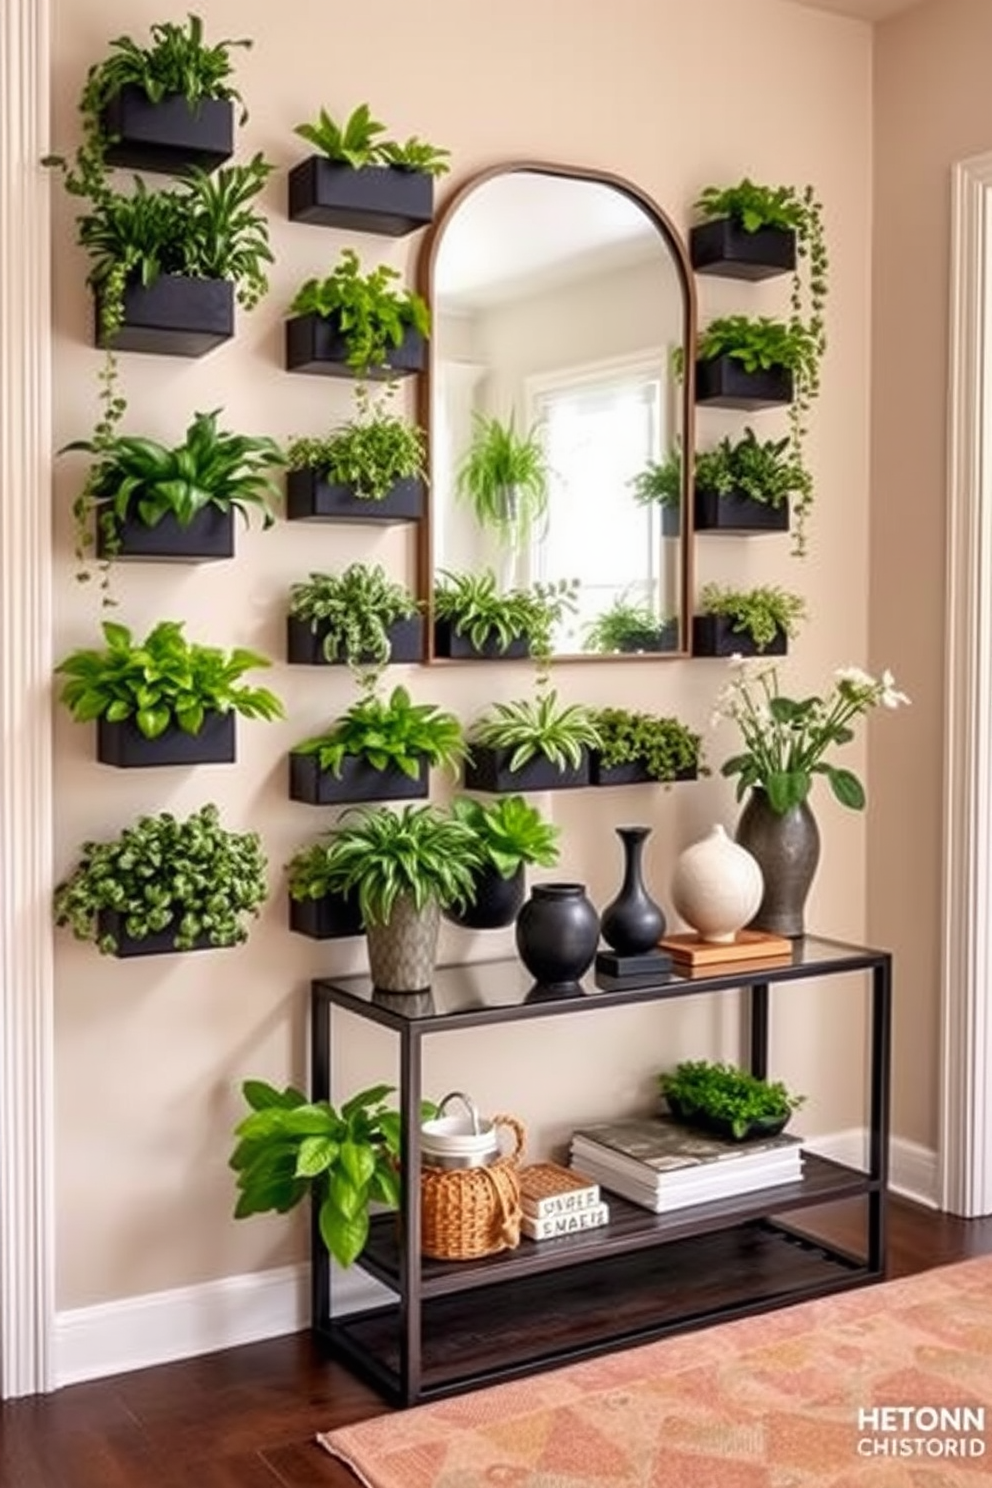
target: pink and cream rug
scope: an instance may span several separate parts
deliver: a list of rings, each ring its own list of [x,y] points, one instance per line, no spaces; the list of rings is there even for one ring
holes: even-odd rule
[[[318,1440],[371,1488],[815,1488],[974,1488],[992,1481],[992,1261],[990,1256],[671,1339],[421,1407],[396,1412],[322,1435]]]

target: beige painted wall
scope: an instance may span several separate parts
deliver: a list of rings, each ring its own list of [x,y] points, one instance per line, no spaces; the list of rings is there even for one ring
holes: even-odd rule
[[[813,618],[789,669],[798,686],[820,687],[835,665],[866,660],[867,629],[870,126],[870,30],[773,0],[709,0],[619,0],[609,8],[584,0],[563,8],[506,0],[497,9],[444,0],[420,7],[382,0],[371,34],[363,10],[295,0],[291,21],[268,5],[211,0],[210,35],[255,37],[237,72],[251,113],[238,153],[262,149],[279,167],[265,196],[277,258],[270,296],[253,315],[239,315],[237,339],[200,362],[124,356],[129,430],[177,440],[194,410],[224,406],[226,426],[281,436],[318,430],[350,411],[346,388],[281,371],[282,317],[300,279],[329,269],[345,238],[285,221],[285,169],[305,152],[290,130],[324,104],[340,115],[365,98],[398,136],[417,133],[454,150],[453,186],[499,159],[539,158],[598,167],[631,178],[685,225],[700,187],[741,177],[815,183],[825,200],[832,259],[831,344],[810,443],[819,490],[808,562],[790,560],[786,539],[699,542],[698,578],[782,581],[807,593]],[[223,568],[121,567],[117,616],[141,631],[162,617],[186,618],[192,638],[256,645],[277,659],[270,678],[290,709],[287,723],[241,725],[238,766],[122,773],[95,764],[91,732],[56,711],[56,858],[68,870],[83,839],[112,833],[140,811],[189,811],[214,798],[231,826],[260,828],[270,857],[273,897],[245,950],[126,964],[59,937],[57,975],[58,1301],[64,1308],[267,1267],[304,1253],[303,1226],[270,1218],[234,1225],[227,1157],[244,1076],[304,1080],[309,977],[363,968],[361,945],[321,945],[287,934],[281,864],[326,822],[320,811],[286,801],[286,751],[351,700],[347,680],[289,669],[279,662],[286,588],[311,567],[371,557],[412,575],[408,537],[282,525],[241,537],[237,562]],[[736,1023],[724,1008],[690,999],[680,1005],[439,1039],[425,1085],[436,1096],[454,1085],[474,1091],[485,1108],[517,1111],[541,1152],[577,1119],[650,1102],[655,1071],[678,1056],[735,1053]],[[542,802],[563,827],[564,867],[603,905],[616,887],[620,861],[611,829],[624,820],[651,822],[649,877],[663,900],[675,854],[719,819],[730,825],[736,814],[729,788],[718,778],[673,790],[568,793]],[[778,1071],[812,1096],[806,1128],[825,1131],[860,1119],[858,1060],[851,1057],[852,996],[833,992],[784,996],[773,1050]],[[90,433],[100,356],[90,348],[85,256],[73,245],[72,210],[56,188],[55,393],[58,443]],[[717,662],[570,664],[557,680],[564,698],[654,706],[706,729],[723,666]],[[87,65],[123,30],[138,38],[169,9],[158,0],[93,0],[84,7],[58,0],[54,29],[55,142],[74,143],[74,103]],[[825,855],[811,901],[811,922],[825,932],[857,940],[865,928],[864,822],[819,795]],[[97,640],[98,595],[73,583],[68,507],[82,473],[77,457],[60,461],[57,482],[57,653]],[[472,716],[493,696],[513,697],[531,686],[529,667],[401,672],[417,694]],[[377,1031],[359,1029],[336,1064],[340,1094],[389,1074],[391,1050]],[[786,287],[701,283],[701,311],[785,308]],[[496,957],[511,945],[506,933],[472,937],[448,928],[443,959]],[[412,270],[416,241],[358,240],[362,256]],[[776,74],[774,106],[741,81]],[[708,442],[734,421],[710,412],[700,433]],[[724,736],[709,746],[716,765],[734,741]]]
[[[874,241],[874,335],[871,512],[871,655],[891,665],[914,700],[898,731],[898,749],[882,738],[872,759],[873,801],[869,824],[869,923],[873,938],[894,948],[899,961],[894,1045],[898,1077],[894,1094],[894,1126],[902,1135],[932,1148],[937,1142],[942,791],[942,734],[944,707],[946,442],[951,168],[954,162],[992,149],[984,61],[992,44],[992,10],[984,0],[931,0],[877,29],[875,72],[876,166]]]

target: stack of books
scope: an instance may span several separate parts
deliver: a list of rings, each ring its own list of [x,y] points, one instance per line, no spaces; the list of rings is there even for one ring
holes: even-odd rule
[[[802,1177],[801,1137],[786,1133],[739,1142],[695,1130],[664,1115],[655,1118],[629,1119],[586,1126],[573,1133],[570,1152],[571,1165],[616,1194],[657,1213],[661,1213],[797,1181]]]
[[[550,1239],[605,1225],[609,1219],[609,1207],[601,1198],[599,1184],[575,1169],[548,1162],[528,1165],[519,1170],[522,1217],[521,1230],[524,1235],[534,1240]]]

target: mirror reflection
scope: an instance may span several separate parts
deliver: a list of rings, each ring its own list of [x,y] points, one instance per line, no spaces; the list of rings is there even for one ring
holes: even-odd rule
[[[550,597],[550,653],[557,656],[656,653],[679,648],[684,632],[681,540],[662,536],[662,505],[643,498],[644,474],[687,436],[684,392],[671,373],[672,351],[688,346],[688,276],[659,219],[616,184],[522,167],[490,176],[457,200],[439,226],[434,246],[430,401],[432,583],[444,603],[467,576],[483,578],[488,591]],[[442,640],[437,654],[451,654]]]

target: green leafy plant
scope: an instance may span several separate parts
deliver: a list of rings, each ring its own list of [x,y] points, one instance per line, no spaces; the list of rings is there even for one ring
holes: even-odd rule
[[[387,366],[390,349],[401,345],[408,326],[427,337],[430,330],[430,314],[426,302],[414,291],[398,291],[393,287],[400,278],[399,271],[388,265],[380,265],[366,274],[362,273],[358,256],[352,249],[344,249],[333,272],[322,280],[311,278],[300,287],[290,307],[292,315],[315,314],[324,318],[333,317],[347,347],[346,363],[359,375]]]
[[[654,781],[668,782],[690,775],[703,775],[709,773],[702,763],[702,737],[676,718],[612,707],[595,710],[593,719],[601,741],[598,748],[601,763],[608,768],[631,763],[641,764]]]
[[[550,472],[540,430],[536,425],[521,435],[516,432],[513,413],[506,422],[474,410],[473,415],[473,433],[468,449],[456,472],[455,488],[457,497],[469,504],[480,527],[492,531],[500,542],[508,546],[522,546],[547,518]]]
[[[183,821],[168,813],[141,817],[110,842],[86,842],[78,865],[54,892],[55,925],[70,927],[77,939],[94,942],[102,954],[114,954],[119,947],[115,933],[100,926],[101,912],[119,913],[125,933],[137,940],[171,929],[175,950],[190,950],[203,936],[215,947],[231,946],[247,939],[246,916],[256,916],[267,895],[266,862],[257,832],[235,833],[222,828],[216,806],[208,804]]]
[[[389,627],[398,621],[416,616],[419,605],[405,586],[389,580],[382,566],[353,563],[337,576],[312,571],[308,580],[292,584],[290,592],[290,615],[309,624],[312,631],[323,630],[322,651],[328,662],[345,661],[363,687],[372,686],[390,659]]]
[[[656,615],[647,603],[637,603],[621,595],[604,611],[599,614],[586,628],[584,649],[603,654],[644,652],[658,649],[659,633],[676,617]]]
[[[852,722],[878,705],[892,710],[910,701],[897,687],[889,670],[878,679],[856,667],[839,668],[827,695],[793,699],[780,694],[777,669],[764,666],[752,680],[741,665],[718,699],[718,713],[733,720],[740,728],[745,748],[724,763],[720,772],[727,777],[737,776],[737,800],[750,788],[763,789],[773,810],[781,815],[806,800],[816,774],[826,775],[835,798],[849,809],[862,810],[866,800],[863,786],[852,771],[834,766],[823,757],[829,749],[849,743],[854,737]]]
[[[662,1095],[677,1106],[678,1114],[691,1122],[694,1118],[703,1117],[727,1125],[736,1139],[741,1140],[756,1127],[786,1122],[792,1113],[805,1103],[806,1096],[791,1094],[783,1082],[768,1082],[728,1064],[703,1061],[683,1061],[671,1072],[661,1074],[658,1079]]]
[[[135,642],[129,629],[117,623],[103,622],[106,650],[85,649],[73,652],[55,668],[56,673],[68,678],[59,695],[78,723],[102,718],[115,723],[131,718],[144,737],[154,740],[172,725],[189,734],[198,734],[208,713],[234,711],[246,717],[270,720],[285,715],[281,702],[270,690],[239,685],[238,680],[249,669],[271,665],[263,655],[239,648],[229,652],[188,642],[183,635],[183,622],[162,621],[140,642]]]
[[[369,1206],[374,1201],[396,1209],[400,1199],[399,1171],[401,1120],[399,1112],[384,1103],[395,1087],[381,1084],[361,1091],[337,1108],[326,1101],[311,1102],[291,1085],[280,1091],[263,1081],[247,1080],[241,1088],[250,1111],[235,1128],[236,1143],[228,1164],[237,1173],[236,1219],[264,1212],[288,1213],[309,1194],[315,1199],[319,1232],[329,1253],[345,1268],[353,1263],[364,1249],[369,1233]],[[429,1119],[437,1113],[434,1103],[422,1102],[421,1120]]]
[[[711,450],[697,452],[695,463],[695,484],[698,489],[712,491],[722,496],[738,493],[748,499],[777,509],[791,497],[793,501],[793,550],[797,557],[806,552],[806,520],[813,501],[813,479],[791,438],[759,441],[753,429],[747,426],[737,441],[725,437]]]
[[[346,164],[356,169],[379,165],[389,166],[439,176],[449,169],[448,159],[450,152],[413,137],[402,143],[377,138],[385,132],[386,126],[373,118],[368,104],[362,102],[341,126],[321,107],[316,123],[305,123],[295,127],[294,132],[311,144],[331,161]]]
[[[426,479],[426,454],[424,434],[421,428],[399,417],[377,414],[348,422],[324,438],[297,438],[290,442],[287,459],[292,469],[314,468],[322,471],[328,483],[350,486],[359,500],[381,501],[400,480]]]
[[[534,758],[543,757],[563,771],[568,767],[577,768],[581,765],[583,747],[596,748],[601,742],[592,711],[581,704],[560,706],[555,690],[550,690],[533,700],[527,699],[495,704],[474,726],[470,741],[490,748],[513,750],[507,766],[512,774]]]
[[[459,574],[443,569],[438,571],[434,589],[434,611],[436,618],[450,623],[456,634],[467,636],[477,650],[492,641],[503,652],[516,639],[526,639],[531,656],[546,664],[551,650],[553,628],[569,613],[573,613],[577,606],[578,580],[563,580],[547,583],[536,583],[528,589],[515,588],[503,593],[498,592],[495,573],[490,569],[475,573]]]
[[[779,586],[759,586],[749,590],[737,590],[711,583],[703,587],[700,598],[702,614],[727,617],[734,633],[748,635],[760,651],[768,646],[781,631],[790,639],[797,634],[800,623],[806,618],[806,604],[801,596],[786,591]]]
[[[467,796],[457,797],[450,803],[453,815],[468,826],[476,837],[483,866],[492,866],[502,878],[510,879],[522,865],[533,864],[548,867],[556,865],[559,856],[558,843],[560,828],[544,819],[538,810],[519,795],[501,796],[491,803],[483,803]]]
[[[764,316],[731,315],[714,319],[700,333],[697,348],[698,359],[708,361],[725,355],[740,362],[746,371],[751,372],[783,368],[793,373],[798,391],[802,387],[811,398],[818,390],[818,369],[820,352],[814,336],[805,325]]]
[[[641,505],[657,504],[662,507],[679,508],[682,500],[682,461],[680,449],[675,445],[661,461],[650,462],[631,479],[630,483],[636,501]]]
[[[454,773],[466,750],[462,729],[457,717],[431,704],[415,704],[404,687],[395,687],[386,701],[374,695],[363,696],[343,714],[328,732],[297,745],[293,752],[304,755],[317,754],[320,769],[341,777],[346,756],[363,757],[376,771],[396,768],[410,778],[418,778],[422,760],[435,767],[448,767]]]

